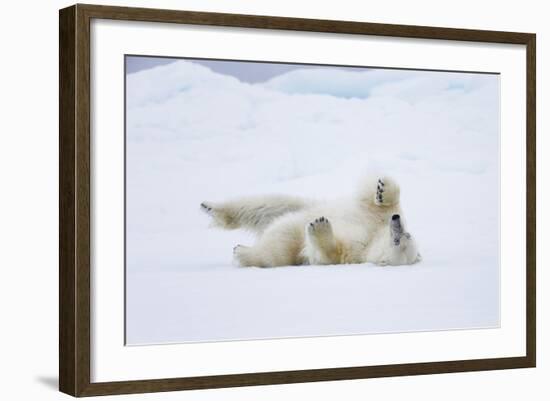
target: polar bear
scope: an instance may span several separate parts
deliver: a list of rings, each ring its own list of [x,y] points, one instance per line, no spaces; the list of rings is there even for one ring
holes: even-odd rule
[[[241,266],[269,267],[307,264],[314,265],[370,263],[381,265],[404,265],[413,264],[421,260],[415,240],[406,229],[400,206],[400,190],[398,184],[389,177],[377,177],[366,180],[352,200],[331,202],[317,201],[288,196],[267,196],[243,198],[219,203],[201,202],[201,209],[211,217],[214,225],[224,229],[247,229],[257,234],[257,242],[252,246],[236,245],[233,251],[236,262]]]

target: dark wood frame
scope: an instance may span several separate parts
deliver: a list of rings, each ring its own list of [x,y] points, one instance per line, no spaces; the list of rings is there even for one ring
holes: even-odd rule
[[[164,10],[88,5],[79,4],[60,10],[59,18],[60,33],[59,38],[60,53],[59,88],[60,92],[59,115],[60,132],[59,209],[60,237],[59,296],[59,391],[75,396],[85,396],[213,388],[397,376],[533,367],[536,363],[536,146],[535,120],[536,78],[536,34],[366,23],[355,22]],[[90,22],[92,18],[270,29],[449,40],[518,44],[526,46],[527,86],[527,164],[526,315],[526,356],[501,358],[307,370],[238,374],[182,378],[90,383],[90,101]]]

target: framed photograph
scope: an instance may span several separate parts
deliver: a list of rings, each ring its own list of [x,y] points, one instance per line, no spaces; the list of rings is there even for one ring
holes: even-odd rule
[[[85,396],[535,367],[535,276],[536,213],[535,188],[535,34],[88,5],[77,5],[60,10],[60,390],[74,396]]]

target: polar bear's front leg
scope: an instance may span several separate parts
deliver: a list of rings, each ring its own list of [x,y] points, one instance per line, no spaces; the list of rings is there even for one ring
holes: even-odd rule
[[[339,263],[337,242],[334,236],[331,223],[325,217],[321,217],[306,225],[304,253],[310,264],[332,264]]]

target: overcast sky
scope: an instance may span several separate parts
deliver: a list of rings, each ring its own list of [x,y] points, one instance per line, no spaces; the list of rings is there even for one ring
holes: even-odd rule
[[[211,60],[188,59],[191,61],[205,66],[218,73],[233,76],[243,82],[251,83],[264,82],[271,78],[299,68],[303,68],[303,65],[297,64],[289,64],[262,62],[225,61]],[[177,58],[131,56],[126,56],[126,71],[128,74],[147,69],[160,65],[168,64],[180,59]],[[368,68],[347,67],[358,71],[364,70],[368,70]],[[327,68],[322,66],[307,65],[308,68]],[[341,69],[346,67],[337,67]]]

